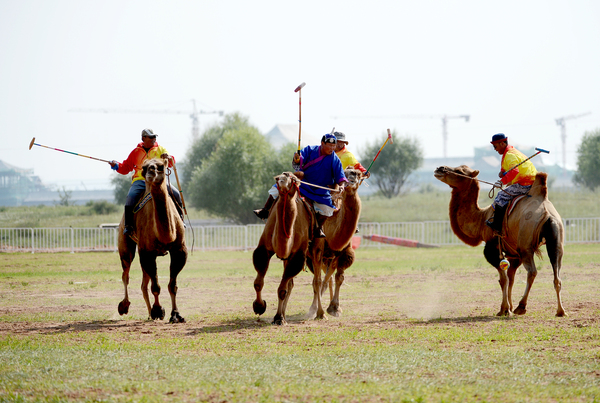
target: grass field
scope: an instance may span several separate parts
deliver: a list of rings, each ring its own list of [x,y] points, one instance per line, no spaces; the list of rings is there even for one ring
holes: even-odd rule
[[[497,272],[484,261],[481,247],[451,247],[428,249],[357,250],[357,261],[348,271],[341,295],[342,317],[318,321],[303,320],[312,299],[311,274],[299,273],[287,310],[289,325],[281,327],[270,325],[276,309],[276,290],[282,271],[281,262],[274,258],[266,280],[264,294],[268,311],[259,319],[252,311],[254,271],[250,253],[236,252],[193,253],[179,279],[178,306],[187,323],[173,325],[160,321],[149,321],[140,290],[141,272],[136,258],[129,290],[132,303],[129,316],[119,317],[116,306],[124,295],[117,253],[43,254],[1,254],[0,267],[0,402],[59,402],[66,401],[113,402],[200,402],[600,402],[600,244],[567,245],[563,266],[563,302],[569,317],[556,319],[556,299],[548,260],[537,260],[539,270],[525,316],[495,317],[502,301]],[[168,257],[159,259],[161,301],[168,314],[171,308],[167,290]],[[515,305],[524,290],[525,272],[519,269],[514,292]]]

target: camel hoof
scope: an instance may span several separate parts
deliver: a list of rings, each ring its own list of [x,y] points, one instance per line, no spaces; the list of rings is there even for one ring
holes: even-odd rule
[[[525,305],[519,304],[519,306],[514,310],[514,314],[519,315],[524,315],[527,311]]]
[[[335,317],[340,317],[342,310],[340,307],[336,307],[331,305],[327,308],[327,313],[332,316]]]
[[[568,317],[568,314],[563,310],[559,310],[558,312],[557,310],[556,316],[559,317]]]
[[[151,310],[151,317],[153,320],[158,319],[163,320],[165,315],[165,311],[163,307],[159,305],[154,305]]]
[[[272,323],[274,325],[282,326],[287,324],[287,321],[279,314],[275,316]]]
[[[118,311],[121,316],[125,314],[128,314],[128,310],[131,302],[124,300],[120,302],[118,306]]]
[[[177,311],[173,311],[175,312],[172,312],[171,317],[169,322],[172,323],[186,323],[185,318],[183,318]]]
[[[498,316],[511,316],[512,314],[513,313],[509,310],[501,310],[495,315]]]
[[[255,314],[260,315],[264,314],[265,311],[267,306],[266,301],[264,301],[263,299],[262,304],[257,300],[256,299],[253,303],[253,309]]]

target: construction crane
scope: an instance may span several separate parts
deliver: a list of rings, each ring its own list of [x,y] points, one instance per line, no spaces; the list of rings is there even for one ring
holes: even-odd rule
[[[187,114],[192,120],[192,128],[191,133],[193,139],[197,139],[200,135],[199,130],[199,115],[204,114],[218,114],[223,117],[224,111],[211,111],[197,110],[196,106],[196,102],[193,98],[192,101],[193,106],[192,111],[176,110],[172,110],[166,109],[162,110],[152,109],[129,109],[107,108],[77,108],[68,110],[72,112],[108,113],[142,113],[165,114]]]
[[[566,140],[566,120],[574,119],[591,114],[591,112],[589,111],[584,113],[576,115],[570,115],[562,117],[555,119],[557,126],[558,124],[561,128],[562,154],[563,166],[563,176],[567,175],[566,174]]]
[[[346,117],[344,118],[375,119],[395,119],[399,118],[404,119],[441,119],[442,121],[443,152],[443,157],[446,158],[447,156],[447,149],[448,137],[447,124],[449,119],[454,119],[456,118],[465,119],[465,122],[469,122],[470,115],[456,115],[452,116],[446,115],[398,115],[396,116],[369,116],[365,117],[357,116]],[[335,119],[340,117],[332,117]]]

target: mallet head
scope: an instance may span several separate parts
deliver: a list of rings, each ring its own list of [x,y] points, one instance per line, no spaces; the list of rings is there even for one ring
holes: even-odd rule
[[[549,151],[539,148],[535,148],[536,151],[549,154]]]
[[[32,146],[33,146],[35,141],[35,137],[34,136],[29,145],[29,150],[31,150]]]
[[[307,83],[303,82],[293,91],[296,92],[297,92],[301,90],[306,84]]]
[[[387,129],[388,137],[388,138],[391,144],[392,143],[393,145],[393,141],[391,132],[389,128]]]

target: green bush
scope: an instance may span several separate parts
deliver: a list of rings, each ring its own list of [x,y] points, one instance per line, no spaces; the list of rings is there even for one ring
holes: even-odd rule
[[[106,215],[114,213],[118,211],[118,207],[114,204],[104,200],[100,201],[89,201],[86,205],[89,209],[92,214],[101,215]]]

